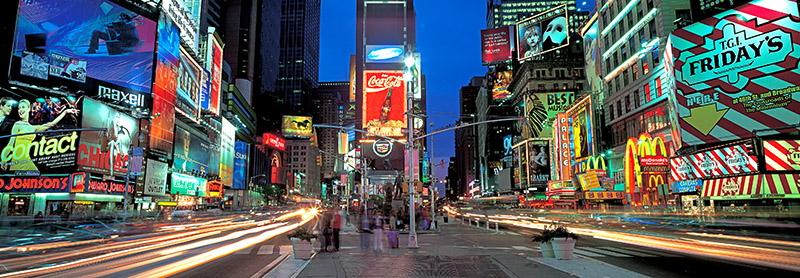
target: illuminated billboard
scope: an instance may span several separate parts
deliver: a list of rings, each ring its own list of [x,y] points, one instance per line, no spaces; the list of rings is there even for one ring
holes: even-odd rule
[[[162,0],[162,7],[164,11],[163,14],[169,15],[176,24],[180,30],[180,36],[196,53],[198,49],[199,37],[198,26],[186,6],[184,0]]]
[[[105,98],[129,106],[143,108],[149,107],[152,78],[152,69],[157,25],[155,21],[110,1],[96,0],[52,0],[32,1],[20,0],[19,5],[18,16],[9,73],[9,80],[50,88],[63,86],[72,91],[83,90],[90,96]]]
[[[532,93],[525,98],[525,110],[526,124],[523,128],[523,135],[529,138],[540,137],[553,137],[553,128],[552,123],[556,118],[558,113],[563,113],[575,100],[575,93],[571,92],[559,92],[555,93]]]
[[[72,131],[21,135],[13,137],[0,138],[0,162],[5,166],[0,168],[0,173],[10,173],[20,176],[37,176],[41,173],[60,173],[71,172],[75,165],[81,132]],[[4,91],[0,96],[0,116],[0,136],[6,136],[38,132],[78,128],[81,115],[78,100],[73,97],[44,97],[32,99],[20,99],[5,95]]]
[[[667,51],[674,57],[675,96],[674,107],[677,114],[679,137],[684,144],[695,145],[733,140],[752,137],[754,130],[760,130],[759,135],[792,132],[797,132],[798,128],[783,128],[800,122],[800,87],[797,82],[800,71],[797,64],[800,59],[800,36],[793,30],[800,30],[800,23],[793,19],[799,16],[797,2],[787,0],[758,0],[718,14],[672,33]]]
[[[492,93],[492,100],[503,100],[508,98],[511,94],[508,87],[512,80],[512,71],[503,71],[494,73],[494,77]]]
[[[83,129],[100,128],[104,131],[83,131],[80,140],[78,159],[78,170],[105,175],[114,175],[121,176],[126,174],[132,146],[138,146],[138,140],[140,132],[137,120],[106,105],[101,102],[88,98],[84,98],[82,108],[83,112],[81,125]]]
[[[551,178],[550,139],[535,138],[527,141],[527,153],[528,157],[527,161],[528,167],[528,180],[530,186],[535,186],[546,185]]]
[[[174,123],[175,117],[175,103],[177,91],[177,85],[180,51],[179,47],[180,43],[180,39],[179,30],[169,17],[162,14],[158,25],[159,31],[157,52],[155,81],[153,85],[153,103],[149,145],[151,154],[164,157],[169,161],[172,157]]]
[[[67,193],[71,191],[70,177],[66,175],[62,176],[48,176],[26,177],[4,177],[0,178],[0,193]]]
[[[585,97],[576,105],[566,112],[570,125],[570,144],[573,162],[579,162],[594,155],[593,121],[591,95]]]
[[[233,189],[245,189],[248,183],[247,179],[248,165],[249,145],[246,142],[236,141],[235,144],[234,169],[233,172],[233,183],[231,187]]]
[[[511,60],[511,26],[505,26],[498,28],[481,30],[481,37],[482,63],[487,64]]]
[[[754,173],[758,171],[758,160],[753,151],[752,143],[747,142],[701,152],[692,155],[679,157],[670,159],[670,167],[671,177],[673,181],[716,178],[740,174]]]
[[[176,110],[193,119],[197,119],[199,116],[199,103],[200,83],[201,75],[203,70],[190,54],[181,46],[180,48],[177,89]]]
[[[145,175],[145,180],[143,194],[147,195],[156,196],[165,196],[166,192],[167,178],[168,168],[168,164],[157,160],[147,159],[147,167]]]
[[[307,116],[290,116],[284,115],[282,118],[282,133],[284,137],[290,137],[309,138],[313,135],[313,131],[312,118]]]
[[[407,110],[406,95],[407,91],[402,71],[379,71],[365,70],[364,75],[362,111],[362,125],[366,131],[383,136],[392,137],[403,137],[402,128],[407,127],[406,117],[405,113]]]
[[[405,53],[402,45],[366,45],[366,61],[370,63],[404,63]]]
[[[349,74],[349,101],[351,102],[355,102],[356,100],[356,88],[357,84],[356,79],[356,62],[355,55],[351,55],[350,57]]]
[[[570,44],[567,5],[563,4],[550,10],[543,12],[520,21],[516,23],[517,40],[516,40],[519,60],[522,60],[564,47]]]
[[[220,178],[222,183],[227,186],[232,186],[233,173],[234,169],[235,143],[235,138],[236,128],[226,118],[222,118],[222,125],[220,141]]]
[[[764,152],[766,163],[766,169],[769,171],[783,171],[800,170],[800,140],[778,140],[776,141],[763,141]]]
[[[182,195],[197,196],[201,197],[206,196],[207,180],[205,179],[189,175],[182,174],[177,172],[172,172],[171,177],[171,182],[170,193],[173,194]]]
[[[201,107],[208,110],[215,114],[219,114],[220,104],[220,100],[222,92],[221,84],[222,68],[222,62],[223,48],[221,44],[213,33],[208,35],[208,47],[206,61],[206,65],[208,65],[210,74],[210,94],[207,102]]]
[[[604,83],[602,76],[602,70],[601,55],[598,41],[597,40],[597,21],[595,20],[586,31],[586,32],[583,36],[584,56],[586,78],[588,83],[585,88],[586,90],[595,91],[599,91],[603,89]]]
[[[220,132],[222,128],[222,123],[214,118],[209,118],[208,122],[209,128],[207,129],[209,152],[207,164],[207,173],[213,175],[220,175],[220,157],[221,153],[220,149],[220,143],[221,139]]]
[[[195,171],[201,173],[207,173],[210,149],[211,147],[209,143],[185,129],[176,126],[175,131],[175,135],[173,168],[179,170],[189,172]]]
[[[282,151],[285,150],[285,141],[284,139],[279,137],[279,136],[268,133],[264,133],[262,137],[263,137],[263,141],[262,144],[274,147]]]

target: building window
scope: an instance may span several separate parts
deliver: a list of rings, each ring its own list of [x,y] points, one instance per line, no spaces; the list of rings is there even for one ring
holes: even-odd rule
[[[628,85],[628,69],[627,69],[625,71],[624,69],[622,76],[623,74],[623,88]]]
[[[655,24],[655,22],[654,20],[650,20],[648,24],[649,25],[650,33],[650,38],[656,38],[657,36]]]
[[[644,60],[640,60],[642,61],[643,71],[643,75],[648,73],[649,71],[649,69],[647,61],[643,59]]]
[[[661,97],[662,94],[661,81],[659,76],[657,79],[656,77],[656,85],[657,93],[657,97]]]
[[[638,73],[639,73],[638,68],[639,68],[639,64],[638,62],[633,64],[632,69],[633,75],[632,80],[637,80],[639,76]]]
[[[578,82],[576,85],[576,89],[579,90],[583,90],[582,85],[582,83]]]
[[[627,57],[627,49],[625,45],[623,44],[620,49],[621,49],[621,54],[622,60],[625,60]]]
[[[618,116],[621,116],[622,114],[622,109],[621,111],[622,107],[621,100],[618,100],[617,103],[617,108],[616,112]]]
[[[568,88],[568,84],[566,83],[562,83],[562,89],[564,89],[564,90]]]
[[[626,113],[630,112],[632,110],[631,103],[630,95],[626,95],[625,97],[625,101]]]
[[[558,90],[558,83],[553,83],[553,88],[554,90]]]
[[[638,90],[635,90],[633,94],[634,94],[634,98],[633,109],[639,108],[638,107],[640,103],[640,99],[639,92]]]
[[[652,51],[652,62],[654,66],[655,67],[656,67],[660,64],[659,53],[658,55],[658,50],[656,47],[656,49]]]
[[[538,90],[540,91],[544,91],[545,89],[545,84],[540,83],[536,85],[538,85]]]
[[[614,118],[614,104],[612,104],[614,103],[610,104],[609,111],[610,120],[613,120]]]
[[[648,83],[649,84],[645,84],[644,89],[645,98],[647,103],[649,103],[651,100],[650,84]]]
[[[541,78],[539,70],[534,71],[536,72],[536,78],[539,79]]]

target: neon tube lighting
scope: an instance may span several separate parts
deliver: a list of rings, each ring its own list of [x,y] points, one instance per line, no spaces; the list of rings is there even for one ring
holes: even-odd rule
[[[654,7],[653,9],[631,28],[630,28],[628,32],[624,35],[608,49],[603,53],[603,59],[607,59],[613,51],[616,51],[621,45],[629,40],[631,36],[640,30],[644,25],[647,22],[655,16],[658,9]]]
[[[615,2],[615,0],[611,0],[604,5],[603,6],[599,11],[601,13],[605,11],[609,6]]]
[[[628,68],[635,63],[641,59],[644,55],[644,53],[649,52],[653,47],[657,45],[660,40],[661,39],[657,38],[648,43],[639,51],[624,62],[603,78],[606,83],[607,83],[612,79],[617,76],[618,76],[620,72]]]
[[[635,0],[630,2],[617,14],[617,15],[604,29],[601,34],[606,35],[611,29],[612,28],[618,24],[627,13],[638,3],[639,3],[639,0]]]

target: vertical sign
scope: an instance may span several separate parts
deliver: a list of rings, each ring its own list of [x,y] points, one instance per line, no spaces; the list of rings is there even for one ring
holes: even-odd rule
[[[220,144],[221,153],[220,158],[220,175],[222,183],[228,186],[232,186],[232,180],[234,168],[235,137],[236,129],[226,118],[222,118],[222,130]]]

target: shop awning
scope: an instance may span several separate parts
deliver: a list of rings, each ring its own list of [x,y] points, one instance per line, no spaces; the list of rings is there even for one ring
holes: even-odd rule
[[[767,175],[764,175],[764,189],[767,198],[800,198],[800,174],[771,174]]]
[[[763,175],[750,175],[744,176],[709,180],[704,181],[703,186],[702,197],[716,200],[723,199],[739,199],[760,198],[764,195],[758,196],[753,196],[762,194],[763,190],[762,189]]]

